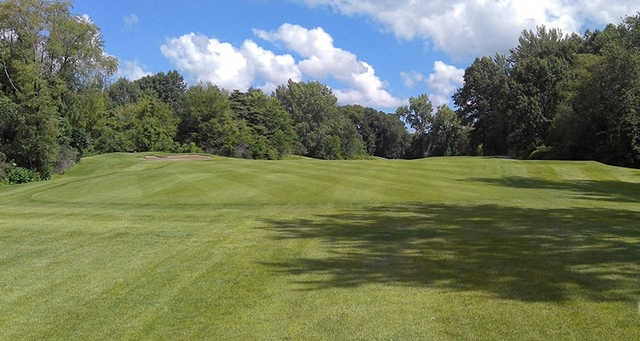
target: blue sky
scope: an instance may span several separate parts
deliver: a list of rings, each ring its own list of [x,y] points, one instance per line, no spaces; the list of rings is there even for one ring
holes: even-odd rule
[[[561,1],[541,0],[533,4],[527,1],[449,0],[416,1],[356,0],[294,0],[179,1],[109,1],[75,0],[74,12],[79,15],[88,15],[102,30],[106,43],[106,51],[119,58],[121,67],[118,75],[134,79],[149,73],[178,69],[190,83],[209,81],[227,88],[259,87],[269,91],[289,77],[295,80],[319,80],[331,86],[342,104],[356,103],[389,110],[405,102],[408,97],[427,92],[436,104],[448,103],[451,94],[461,83],[464,68],[477,56],[504,52],[515,44],[519,31],[543,24],[562,28],[566,32],[580,32],[586,28],[596,28],[640,9],[637,1]]]

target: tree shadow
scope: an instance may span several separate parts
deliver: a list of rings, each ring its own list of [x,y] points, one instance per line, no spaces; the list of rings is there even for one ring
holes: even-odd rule
[[[528,189],[543,189],[569,191],[577,194],[576,199],[599,200],[618,202],[640,202],[640,183],[617,181],[596,181],[592,180],[552,181],[534,178],[526,177],[511,176],[502,178],[474,178],[464,179],[467,181],[480,182],[498,186]]]
[[[298,276],[297,282],[305,290],[316,290],[329,288],[350,288],[370,284],[386,284],[436,288],[452,291],[481,291],[501,298],[525,301],[563,301],[575,296],[598,301],[625,301],[637,298],[640,293],[640,213],[631,211],[575,208],[569,209],[526,209],[491,205],[477,206],[462,206],[411,204],[407,205],[380,206],[346,211],[339,214],[316,215],[308,219],[286,220],[265,220],[263,228],[272,231],[275,239],[304,239],[320,241],[328,254],[321,258],[302,258],[281,262],[262,263],[278,272]]]

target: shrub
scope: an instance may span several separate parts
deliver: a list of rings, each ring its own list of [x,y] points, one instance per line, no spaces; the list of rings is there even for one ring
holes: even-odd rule
[[[6,180],[11,184],[20,184],[32,182],[40,180],[39,175],[35,172],[29,169],[24,168],[15,166],[10,164],[5,170],[6,174]]]
[[[203,151],[193,142],[192,142],[184,144],[175,143],[174,141],[174,145],[170,152],[179,153],[200,153]]]

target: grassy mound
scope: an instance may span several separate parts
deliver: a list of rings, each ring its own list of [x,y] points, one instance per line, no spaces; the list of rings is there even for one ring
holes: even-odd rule
[[[116,154],[88,157],[64,175],[47,182],[0,188],[0,339],[132,339],[147,338],[194,339],[640,339],[640,171],[587,162],[524,161],[476,158],[439,158],[409,161],[384,160],[332,161],[301,159],[278,161],[251,161],[216,157],[195,161],[143,161],[143,154]]]

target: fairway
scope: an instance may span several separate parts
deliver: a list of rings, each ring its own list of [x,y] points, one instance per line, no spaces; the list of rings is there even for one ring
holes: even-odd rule
[[[143,160],[148,154],[110,154],[83,158],[80,164],[51,181],[0,187],[0,340],[36,339],[136,339],[397,340],[503,339],[640,340],[640,171],[591,162],[521,161],[507,159],[459,157],[412,160],[325,161],[310,159],[262,161],[216,157],[200,160]]]

